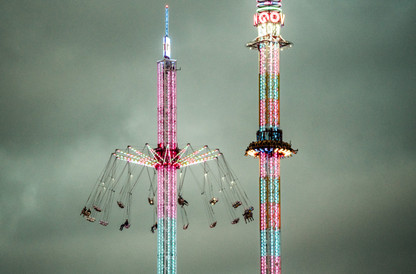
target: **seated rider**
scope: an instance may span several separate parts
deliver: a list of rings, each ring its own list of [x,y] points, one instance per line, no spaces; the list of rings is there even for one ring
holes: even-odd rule
[[[123,203],[121,201],[117,201],[118,206],[123,209],[125,207]]]
[[[157,221],[151,228],[151,232],[154,233],[157,228]]]
[[[252,207],[251,207],[247,209],[246,208],[243,214],[245,222],[246,223],[254,220],[252,211],[255,209]]]
[[[180,195],[178,197],[178,204],[182,206],[182,207],[186,205],[187,206],[188,206],[188,202]]]
[[[218,201],[218,199],[214,197],[210,200],[210,204],[213,205],[215,205]]]
[[[232,206],[235,208],[238,208],[241,204],[242,206],[242,202],[240,201],[236,201]]]
[[[216,226],[217,222],[216,221],[214,222],[211,224],[210,223],[210,228],[214,228]]]
[[[234,219],[231,223],[232,224],[237,224],[239,222],[239,218]]]
[[[128,219],[126,219],[126,220],[120,227],[120,231],[122,231],[125,227],[126,229],[130,227],[130,225],[128,221]]]

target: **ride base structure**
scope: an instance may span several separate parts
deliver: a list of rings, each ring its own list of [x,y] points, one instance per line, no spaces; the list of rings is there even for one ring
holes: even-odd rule
[[[281,252],[280,248],[281,230],[280,159],[291,157],[298,152],[288,143],[283,141],[283,135],[280,126],[280,52],[283,48],[291,47],[292,43],[283,39],[280,34],[281,27],[285,24],[281,6],[281,0],[275,1],[265,1],[257,0],[257,9],[253,19],[258,31],[258,37],[246,45],[250,48],[258,50],[259,62],[259,129],[256,134],[257,140],[250,143],[245,152],[245,156],[251,156],[259,159],[260,165],[259,191],[260,215],[260,274],[266,274],[270,273],[281,274]]]
[[[246,223],[253,220],[253,208],[238,179],[229,167],[223,155],[218,149],[212,150],[206,145],[196,150],[189,144],[179,149],[177,141],[177,126],[176,85],[177,61],[171,58],[171,41],[169,35],[169,18],[168,5],[165,10],[165,35],[163,39],[163,59],[157,62],[157,144],[155,148],[146,143],[142,149],[130,146],[123,150],[118,149],[111,154],[107,164],[97,181],[81,213],[84,218],[90,222],[98,221],[103,226],[107,226],[109,222],[110,211],[115,207],[123,212],[120,230],[130,229],[132,222],[131,210],[133,190],[144,180],[149,182],[148,202],[153,208],[153,224],[149,230],[153,233],[157,230],[157,274],[172,274],[177,273],[177,219],[178,203],[181,214],[182,229],[187,231],[189,224],[186,208],[190,203],[183,198],[183,187],[188,167],[199,165],[204,174],[198,178],[190,168],[194,181],[199,187],[201,196],[208,218],[209,227],[214,228],[217,224],[214,209],[218,203],[226,207],[231,225],[237,224],[240,220],[238,210]]]

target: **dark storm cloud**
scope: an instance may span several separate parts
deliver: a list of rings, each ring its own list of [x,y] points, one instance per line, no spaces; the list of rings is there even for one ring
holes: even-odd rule
[[[84,223],[78,214],[109,154],[116,148],[132,144],[154,143],[156,136],[156,62],[161,56],[164,1],[3,1],[0,5],[0,107],[1,211],[0,264],[4,273],[119,273],[153,273],[156,268],[156,237],[148,232],[153,215],[146,205],[146,189],[139,190],[135,199],[135,229],[120,234],[115,226],[104,228]],[[281,114],[284,137],[300,150],[298,155],[282,162],[282,242],[283,272],[288,273],[411,273],[416,256],[414,230],[415,224],[415,131],[414,58],[416,4],[412,1],[302,1],[283,1],[287,24],[282,31],[283,38],[295,42],[293,49],[283,51],[281,57]],[[178,74],[178,139],[181,144],[208,145],[221,148],[257,208],[258,162],[242,156],[246,147],[254,138],[257,127],[257,53],[244,48],[244,44],[257,35],[251,23],[256,1],[187,1],[171,0],[171,32],[174,57],[182,69]],[[222,225],[215,230],[207,228],[202,207],[195,205],[190,212],[191,229],[178,234],[178,269],[180,273],[258,273],[258,224],[227,226],[223,211],[218,214]],[[192,205],[199,203],[194,186],[186,188]]]

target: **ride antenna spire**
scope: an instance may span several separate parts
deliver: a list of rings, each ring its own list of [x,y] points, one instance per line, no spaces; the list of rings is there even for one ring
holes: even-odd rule
[[[208,226],[214,229],[217,225],[217,220],[214,213],[218,203],[226,207],[230,223],[235,226],[240,220],[239,216],[243,216],[245,223],[253,220],[253,208],[237,177],[233,173],[223,155],[218,149],[212,150],[206,145],[196,150],[189,144],[179,149],[177,141],[177,117],[176,74],[178,69],[176,60],[171,59],[171,40],[169,36],[169,12],[167,4],[165,10],[165,34],[163,38],[163,59],[157,62],[157,144],[155,148],[146,143],[142,149],[130,146],[123,150],[118,149],[113,153],[98,180],[80,214],[89,222],[94,222],[99,218],[99,224],[103,226],[109,225],[109,214],[113,207],[124,213],[118,230],[125,231],[135,224],[131,217],[139,214],[132,214],[131,209],[133,190],[144,181],[148,181],[148,204],[153,208],[153,221],[149,226],[149,231],[153,233],[157,232],[157,274],[177,274],[177,212],[179,211],[183,230],[187,230],[189,226],[188,216],[186,211],[187,207],[191,208],[192,200],[185,200],[183,188],[188,167],[199,166],[202,172],[199,178],[190,170],[193,176],[192,180],[199,188],[202,201],[208,217]]]
[[[281,1],[264,1],[258,0],[256,12],[253,17],[254,25],[258,31],[258,37],[246,45],[250,48],[258,50],[259,62],[259,128],[257,132],[257,140],[250,143],[246,150],[245,154],[259,159],[260,165],[259,191],[260,213],[260,274],[281,274],[281,251],[280,247],[281,227],[280,166],[280,159],[289,157],[298,152],[291,147],[291,144],[283,141],[282,131],[280,127],[280,68],[279,64],[280,52],[283,48],[291,47],[292,43],[282,38],[280,34],[281,27],[285,24]]]

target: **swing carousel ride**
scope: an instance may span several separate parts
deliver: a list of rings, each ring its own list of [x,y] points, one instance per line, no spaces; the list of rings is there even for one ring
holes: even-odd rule
[[[154,234],[157,230],[158,242],[158,254],[157,258],[158,273],[176,273],[176,255],[177,211],[179,207],[181,223],[183,230],[188,229],[189,225],[187,210],[191,205],[185,198],[183,190],[189,167],[192,178],[192,182],[198,185],[210,228],[217,227],[217,220],[214,209],[221,205],[225,207],[231,224],[238,224],[241,216],[246,223],[253,220],[253,208],[238,179],[230,168],[222,153],[218,149],[212,150],[207,146],[195,150],[189,143],[181,149],[177,145],[176,122],[176,82],[177,62],[171,58],[171,50],[168,19],[168,6],[165,8],[165,35],[163,39],[163,59],[157,62],[157,94],[158,99],[157,114],[158,131],[157,136],[157,144],[155,148],[146,143],[142,149],[130,146],[123,150],[119,149],[112,153],[102,173],[99,177],[80,214],[89,222],[96,222],[103,226],[108,226],[110,222],[110,212],[116,210],[122,213],[122,219],[117,225],[121,231],[128,229],[133,224],[132,199],[134,191],[141,185],[148,188],[148,195],[147,199],[149,206],[153,208],[153,223],[149,224],[149,230]],[[196,175],[191,167],[199,165],[201,172],[200,176]]]

